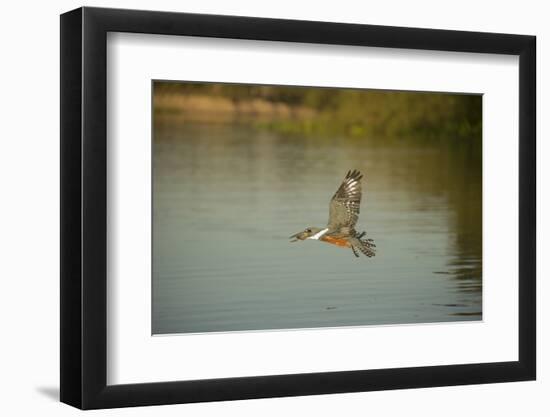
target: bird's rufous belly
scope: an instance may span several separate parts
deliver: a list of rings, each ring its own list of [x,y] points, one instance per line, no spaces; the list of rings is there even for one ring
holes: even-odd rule
[[[339,238],[327,236],[325,236],[321,238],[321,240],[327,243],[328,243],[343,247],[349,247],[351,246],[348,240],[344,238]]]

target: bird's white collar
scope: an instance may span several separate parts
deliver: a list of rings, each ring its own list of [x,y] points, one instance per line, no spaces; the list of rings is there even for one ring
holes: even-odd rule
[[[314,235],[307,238],[307,239],[318,240],[328,231],[328,228],[325,228]]]

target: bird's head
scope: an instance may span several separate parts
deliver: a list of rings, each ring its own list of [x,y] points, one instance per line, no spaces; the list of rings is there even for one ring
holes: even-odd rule
[[[310,238],[318,233],[323,230],[324,229],[322,229],[318,227],[309,227],[304,230],[300,232],[289,237],[289,239],[292,239],[291,242],[295,242],[299,240],[304,240]]]

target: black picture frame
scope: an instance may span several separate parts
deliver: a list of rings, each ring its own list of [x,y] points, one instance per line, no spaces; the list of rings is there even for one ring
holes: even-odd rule
[[[242,17],[95,8],[84,7],[61,15],[61,306],[61,401],[82,409],[89,409],[289,396],[533,380],[536,376],[536,131],[536,38],[531,36],[364,25]],[[107,242],[106,41],[108,32],[120,32],[328,44],[517,55],[519,59],[519,318],[519,361],[505,362],[298,374],[118,385],[106,385],[107,351],[107,268]]]

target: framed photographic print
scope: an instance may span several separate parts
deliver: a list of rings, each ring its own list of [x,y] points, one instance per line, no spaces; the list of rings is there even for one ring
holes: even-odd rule
[[[82,8],[61,15],[61,401],[85,409],[533,380],[536,374],[535,259],[535,37],[529,36],[241,17],[94,8]]]

